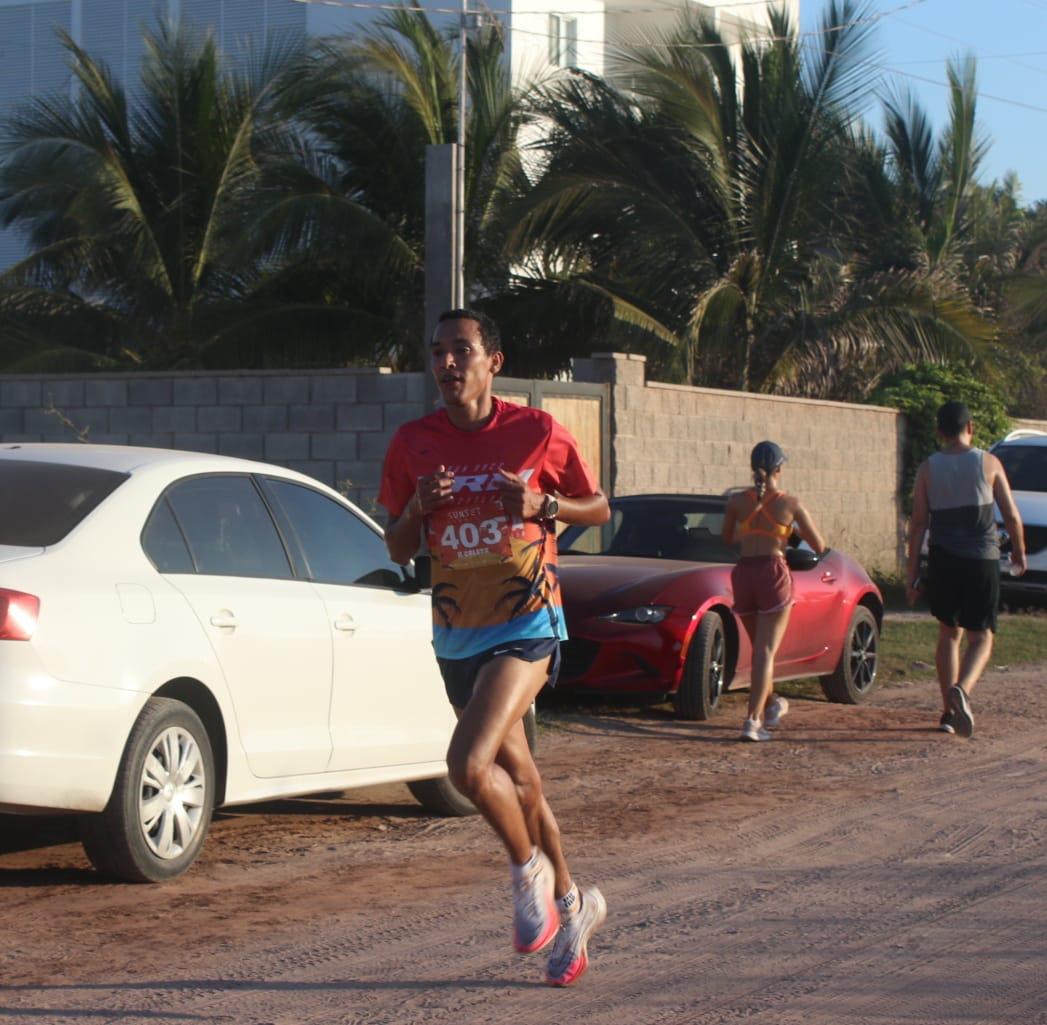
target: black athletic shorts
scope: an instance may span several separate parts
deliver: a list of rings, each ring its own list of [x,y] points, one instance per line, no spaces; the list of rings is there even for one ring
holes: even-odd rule
[[[517,658],[527,662],[537,662],[551,656],[547,681],[550,688],[555,686],[561,665],[560,642],[556,637],[548,638],[528,639],[506,642],[464,659],[437,658],[448,698],[453,707],[460,710],[465,708],[472,695],[476,679],[483,665],[497,657],[507,656]]]
[[[929,552],[928,571],[928,598],[932,615],[945,625],[978,631],[997,629],[997,609],[999,601],[999,561],[994,559],[977,559],[963,558],[932,545]]]

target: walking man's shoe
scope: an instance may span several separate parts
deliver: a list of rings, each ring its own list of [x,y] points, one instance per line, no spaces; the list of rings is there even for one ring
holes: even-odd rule
[[[959,735],[965,737],[969,737],[973,734],[974,719],[968,696],[963,689],[955,685],[947,690],[947,700],[953,715],[953,724],[955,732]]]
[[[590,937],[606,918],[607,911],[606,902],[600,890],[595,887],[580,888],[581,902],[577,911],[564,915],[547,965],[546,980],[552,986],[566,986],[576,981],[588,968],[587,944]]]
[[[951,709],[941,714],[938,729],[941,732],[952,735],[956,732],[954,724],[954,715]]]

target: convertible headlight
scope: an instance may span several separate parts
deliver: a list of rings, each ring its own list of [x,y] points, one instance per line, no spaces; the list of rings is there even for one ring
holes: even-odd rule
[[[651,605],[646,605],[609,614],[599,617],[614,622],[640,624],[650,624],[662,622],[672,610],[671,606]]]

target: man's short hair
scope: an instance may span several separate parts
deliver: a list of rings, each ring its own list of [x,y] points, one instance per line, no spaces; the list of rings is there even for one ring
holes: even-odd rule
[[[498,327],[492,319],[482,312],[466,308],[459,308],[445,311],[438,316],[438,323],[453,320],[464,319],[473,321],[478,325],[484,350],[488,356],[501,351],[501,342]]]
[[[972,421],[972,416],[967,406],[962,401],[955,400],[944,403],[938,410],[936,419],[938,432],[945,438],[956,438],[962,433],[967,424]]]

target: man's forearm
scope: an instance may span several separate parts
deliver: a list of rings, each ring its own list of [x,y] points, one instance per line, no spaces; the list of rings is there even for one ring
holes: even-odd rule
[[[1004,520],[1004,525],[1011,543],[1011,551],[1014,556],[1025,557],[1025,547],[1023,526],[1019,517],[1011,517]]]
[[[568,497],[558,497],[559,508],[556,517],[558,521],[572,525],[591,526],[600,525],[608,521],[610,517],[610,510],[608,501],[605,495],[599,492],[590,496],[572,498]]]
[[[914,525],[910,537],[910,543],[908,556],[907,583],[915,582],[919,574],[919,564],[923,542],[927,529],[926,525]]]
[[[404,512],[385,529],[385,540],[391,559],[401,565],[406,565],[414,556],[419,548],[423,518],[417,506],[416,500],[413,496]]]

